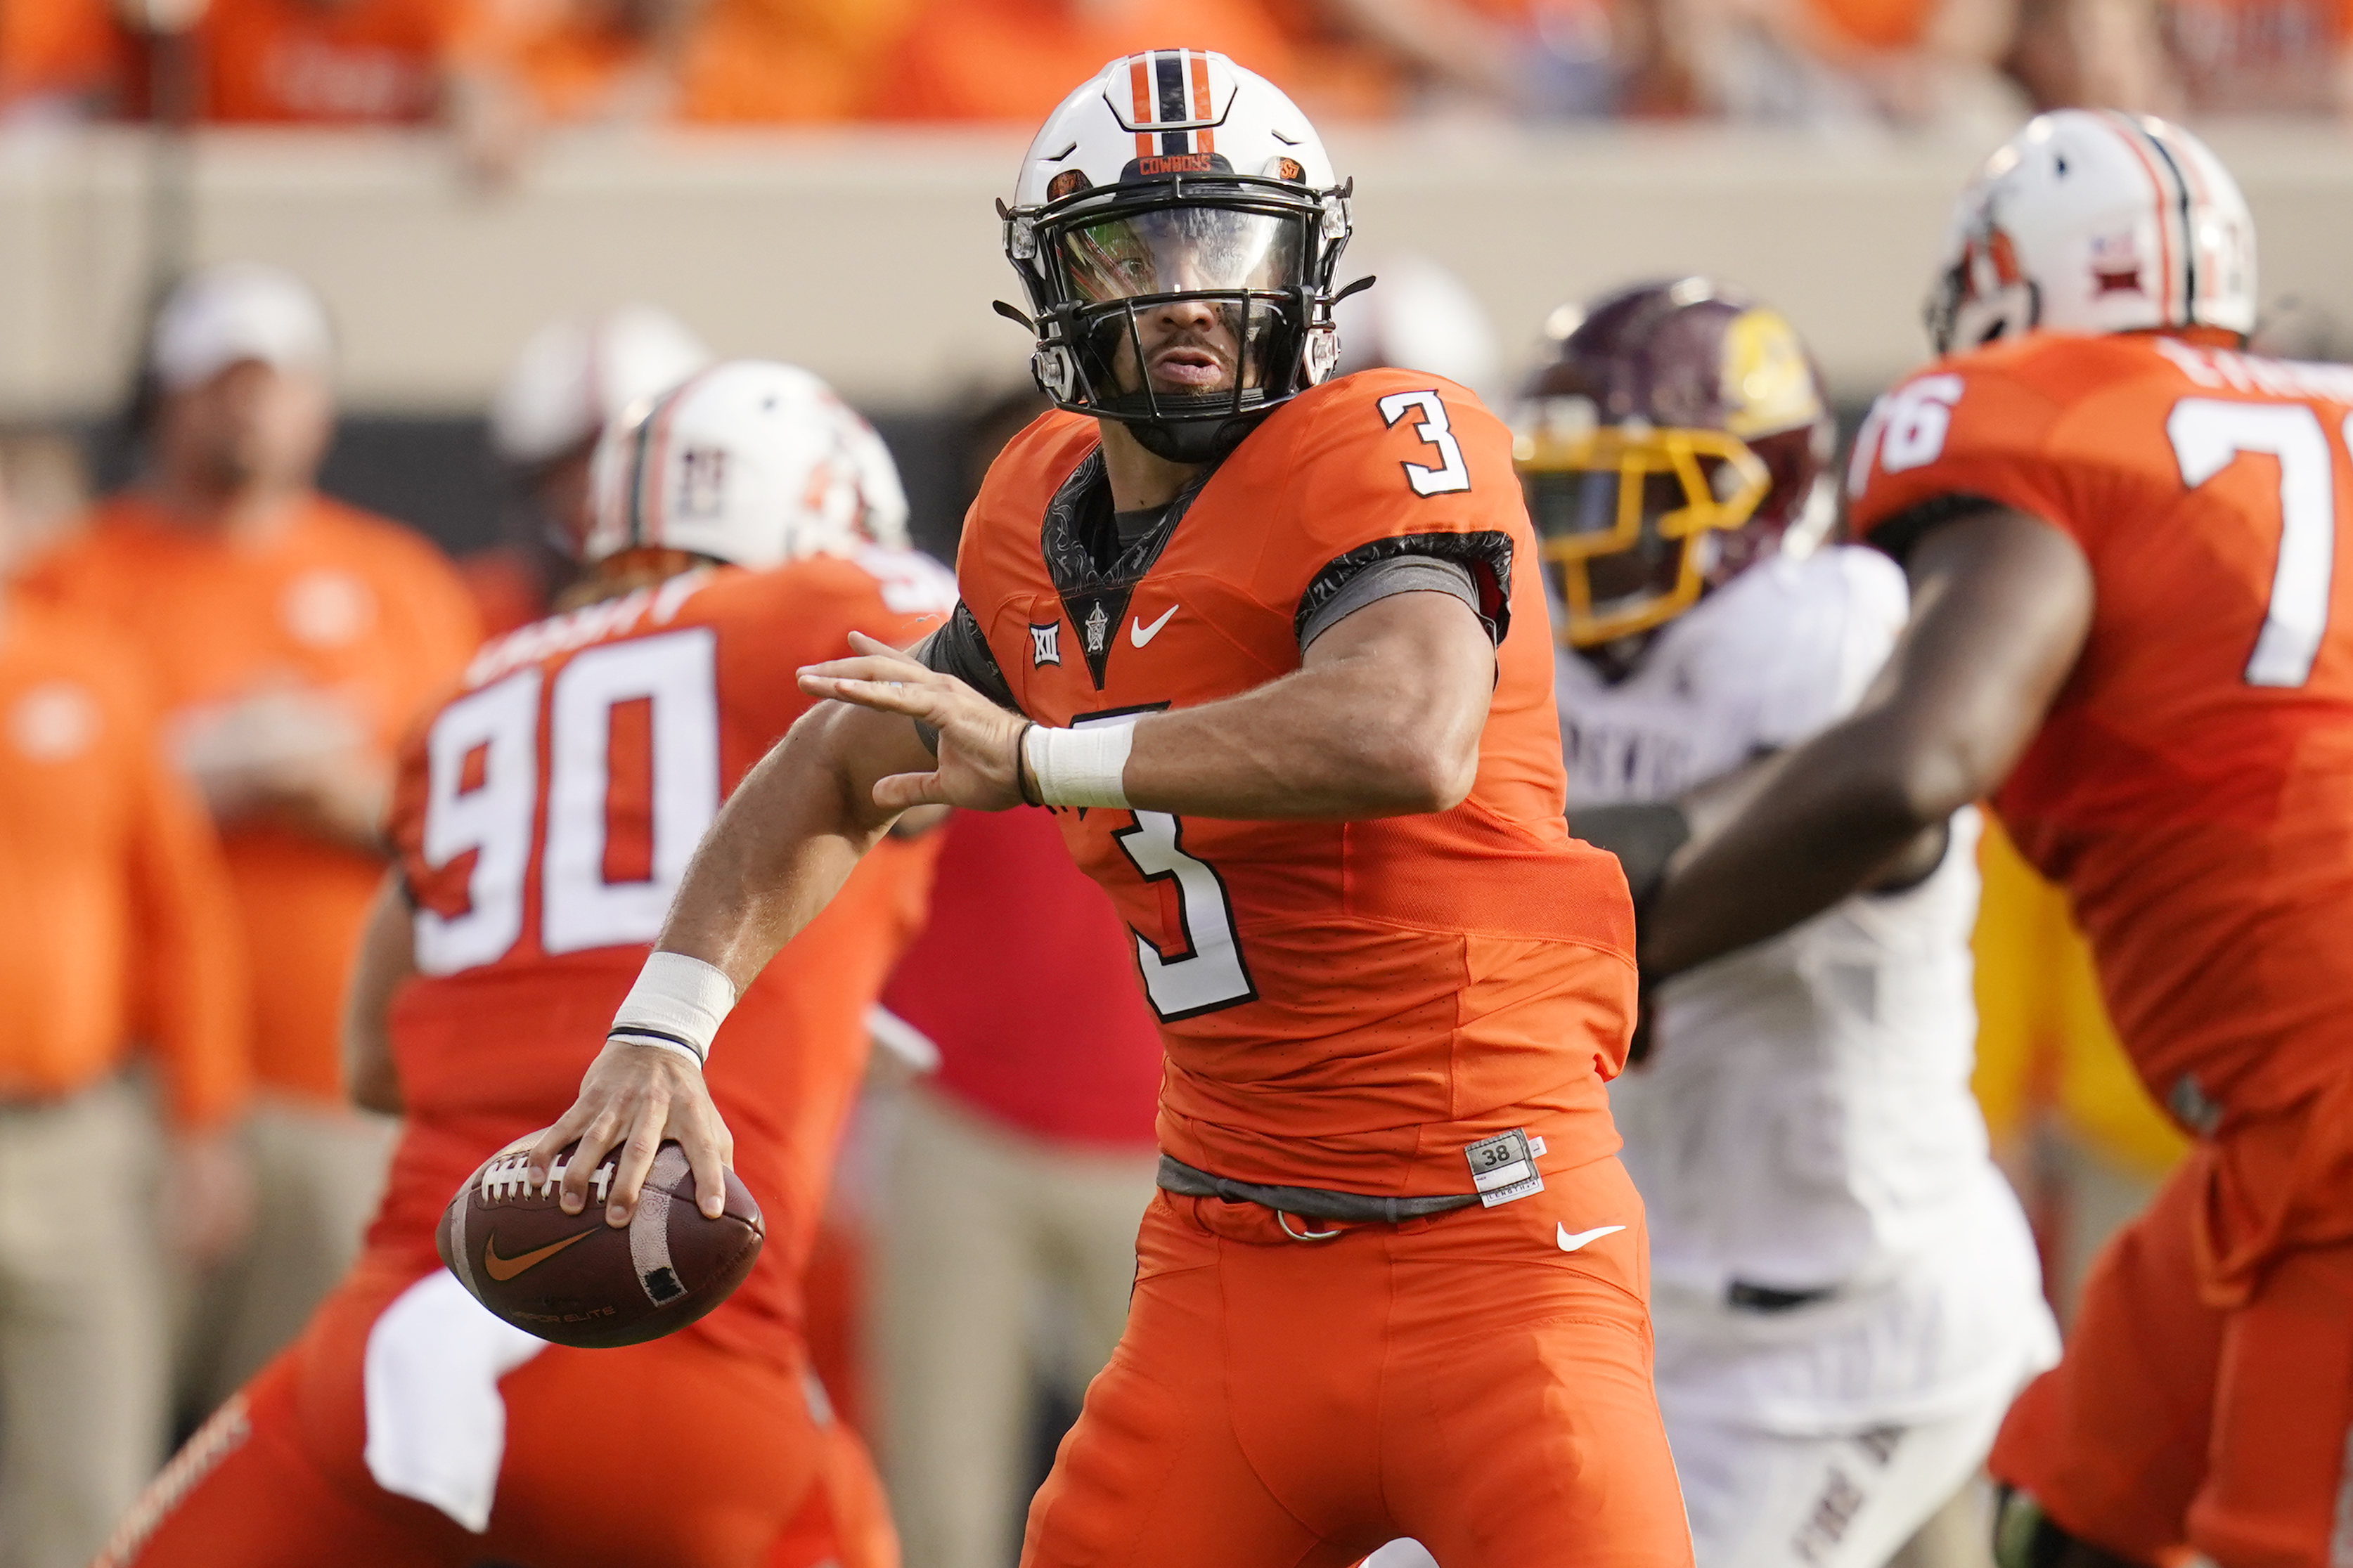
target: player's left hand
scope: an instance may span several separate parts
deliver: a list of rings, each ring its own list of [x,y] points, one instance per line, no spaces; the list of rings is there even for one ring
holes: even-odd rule
[[[714,1106],[699,1068],[676,1052],[608,1040],[584,1077],[578,1099],[564,1116],[540,1135],[528,1152],[531,1182],[543,1185],[555,1157],[576,1138],[579,1146],[565,1166],[559,1202],[565,1214],[580,1214],[586,1205],[591,1175],[608,1152],[620,1145],[622,1151],[607,1199],[606,1222],[615,1227],[628,1226],[655,1157],[664,1141],[678,1142],[694,1176],[698,1207],[706,1218],[718,1219],[725,1202],[725,1171],[733,1162],[733,1137]]]
[[[1001,709],[960,679],[934,671],[914,658],[876,639],[852,632],[850,641],[860,657],[806,667],[799,671],[799,688],[812,697],[841,700],[878,710],[902,714],[933,727],[938,732],[937,768],[932,773],[893,774],[878,779],[872,789],[875,805],[890,811],[934,805],[997,811],[1025,804],[1019,775],[1019,741],[1028,723],[1018,715]]]

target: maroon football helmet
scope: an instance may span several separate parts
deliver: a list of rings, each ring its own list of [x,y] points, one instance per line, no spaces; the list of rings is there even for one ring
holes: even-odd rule
[[[1577,649],[1594,649],[1658,628],[1746,567],[1781,549],[1810,550],[1827,535],[1835,519],[1835,493],[1825,479],[1837,437],[1814,363],[1792,327],[1777,312],[1700,277],[1633,287],[1556,312],[1547,328],[1552,353],[1528,381],[1515,416],[1515,458],[1544,554],[1567,613],[1558,636]]]

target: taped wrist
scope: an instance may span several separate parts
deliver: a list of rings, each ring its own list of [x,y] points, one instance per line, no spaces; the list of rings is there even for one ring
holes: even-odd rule
[[[1672,801],[1589,806],[1573,814],[1569,824],[1572,834],[1612,853],[1620,859],[1636,910],[1642,910],[1658,890],[1672,857],[1691,837],[1688,819],[1681,806]]]
[[[1127,807],[1123,777],[1133,741],[1133,722],[1108,722],[1070,729],[1034,725],[1022,734],[1021,747],[1040,803],[1050,805]]]
[[[713,1037],[737,998],[729,976],[716,967],[684,954],[657,951],[650,954],[608,1030],[607,1040],[668,1050],[689,1058],[700,1068],[707,1059]]]

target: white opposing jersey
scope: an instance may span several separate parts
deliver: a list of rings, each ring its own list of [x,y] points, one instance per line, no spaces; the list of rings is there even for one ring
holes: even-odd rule
[[[2050,1336],[2031,1240],[2009,1187],[1990,1163],[1983,1121],[1969,1088],[1976,1026],[1968,942],[1977,908],[1976,813],[1957,814],[1943,863],[1914,889],[1852,898],[1777,938],[1704,965],[1663,985],[1655,998],[1650,1058],[1612,1085],[1612,1106],[1650,1217],[1661,1400],[1789,1431],[1849,1421],[1921,1419],[1969,1396],[1989,1366],[2014,1379]],[[1878,552],[1842,546],[1753,567],[1661,630],[1630,674],[1611,685],[1573,651],[1561,651],[1556,679],[1573,832],[1580,806],[1664,799],[1809,737],[1851,710],[1884,660],[1909,612],[1902,571]],[[1735,1292],[1824,1297],[1779,1312],[1731,1305]]]

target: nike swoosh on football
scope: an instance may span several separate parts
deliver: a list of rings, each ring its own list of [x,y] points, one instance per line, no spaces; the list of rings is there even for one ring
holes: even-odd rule
[[[1626,1226],[1622,1225],[1605,1226],[1574,1234],[1567,1232],[1564,1225],[1556,1221],[1556,1239],[1560,1249],[1566,1252],[1576,1252],[1589,1243],[1607,1236],[1625,1230]]]
[[[509,1280],[594,1233],[597,1226],[593,1226],[561,1240],[512,1258],[501,1258],[498,1252],[495,1234],[486,1243],[483,1259],[484,1271],[496,1282]]]
[[[1153,640],[1176,611],[1177,606],[1173,605],[1147,627],[1141,621],[1140,616],[1133,617],[1131,626],[1131,637],[1134,646],[1141,649]]]

